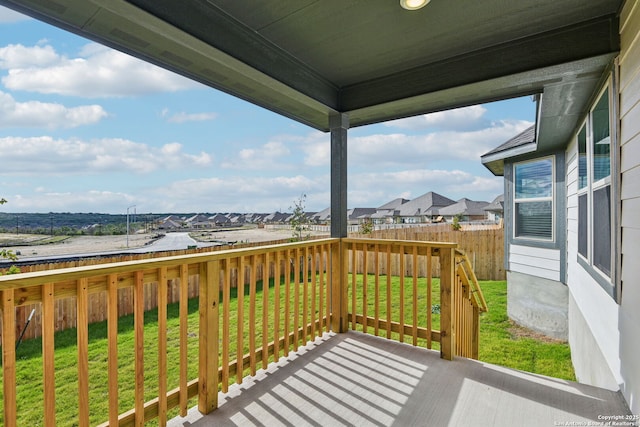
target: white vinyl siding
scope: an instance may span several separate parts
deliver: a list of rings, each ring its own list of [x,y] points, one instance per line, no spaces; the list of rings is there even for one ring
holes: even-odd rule
[[[549,249],[511,244],[509,252],[509,267],[510,271],[517,272],[556,281],[560,281],[560,251],[557,249]]]
[[[638,337],[638,325],[640,325],[640,280],[640,262],[638,261],[640,252],[640,68],[640,2],[626,1],[620,16],[621,30],[620,77],[619,81],[620,91],[620,106],[621,132],[620,136],[621,154],[621,221],[622,243],[621,251],[622,263],[621,273],[622,289],[620,312],[615,319],[617,323],[616,327],[621,333],[619,344],[620,358],[623,368],[623,383],[622,390],[633,414],[640,413],[640,352],[640,341]]]

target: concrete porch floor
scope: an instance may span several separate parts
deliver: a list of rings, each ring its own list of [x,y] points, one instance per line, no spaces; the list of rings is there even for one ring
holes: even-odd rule
[[[185,418],[178,417],[169,421],[171,427],[238,426],[515,426],[606,425],[603,416],[631,414],[620,393],[573,382],[546,377],[461,358],[450,361],[440,359],[439,352],[423,349],[373,336],[354,332],[341,334],[327,334],[260,372],[253,378],[247,378],[243,384],[231,386],[228,394],[219,394],[219,409],[204,417],[194,407]]]

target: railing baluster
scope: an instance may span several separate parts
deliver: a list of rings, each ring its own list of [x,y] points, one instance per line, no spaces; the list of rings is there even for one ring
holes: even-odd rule
[[[243,376],[244,336],[244,298],[245,276],[245,269],[244,256],[239,256],[239,263],[238,267],[236,292],[237,296],[237,324],[236,347],[236,383],[241,385]]]
[[[310,319],[311,325],[310,336],[311,340],[315,339],[316,331],[316,322],[317,318],[316,316],[317,280],[316,281],[317,273],[317,261],[316,263],[317,252],[316,251],[317,247],[315,244],[311,249],[311,262],[310,266],[311,276],[311,296]],[[321,330],[321,324],[320,327]]]
[[[391,244],[388,243],[386,246],[387,249],[386,254],[386,314],[387,318],[386,325],[386,338],[391,340],[391,323],[392,319],[391,302],[392,295],[391,294],[391,288],[392,284],[391,279]]]
[[[399,253],[399,267],[400,271],[399,286],[399,322],[400,326],[399,335],[399,341],[404,343],[404,329],[405,323],[404,316],[405,294],[405,267],[404,246],[400,244]]]
[[[230,300],[231,278],[231,262],[230,258],[225,258],[225,264],[223,290],[223,326],[222,349],[222,380],[221,389],[225,394],[228,390],[229,383],[230,341]]]
[[[250,364],[250,369],[252,377],[256,375],[256,357],[255,352],[256,346],[255,342],[256,338],[256,284],[257,264],[257,260],[256,256],[251,256],[250,276],[249,280],[250,284],[249,289],[250,294],[249,315],[249,342]],[[264,271],[264,265],[263,267],[263,273]],[[264,293],[264,286],[263,291]]]
[[[55,319],[54,315],[55,311],[54,300],[54,283],[47,283],[42,286],[42,342],[43,364],[44,412],[44,426],[56,426],[55,405],[55,366],[54,362],[55,348],[55,342],[54,338],[55,328]]]
[[[302,263],[301,267],[303,268],[302,277],[302,287],[303,291],[302,300],[303,309],[302,320],[302,339],[303,343],[306,343],[308,339],[307,328],[309,324],[309,291],[308,286],[309,276],[309,266],[308,262],[309,258],[309,250],[308,246],[304,246]]]
[[[180,367],[179,402],[180,414],[183,418],[187,415],[188,407],[188,392],[187,388],[188,380],[188,289],[189,285],[188,272],[188,264],[181,264],[179,276],[180,292],[179,310],[180,326]],[[219,276],[214,279],[219,284]]]
[[[363,263],[362,278],[362,304],[363,326],[363,332],[367,333],[368,328],[367,327],[368,321],[367,316],[368,294],[368,271],[367,258],[368,248],[367,244],[362,244],[362,250],[363,254],[362,257]]]
[[[158,425],[165,426],[167,422],[167,315],[168,291],[167,266],[159,267],[158,274],[158,289],[157,302],[158,306],[157,310],[158,316]]]
[[[144,418],[144,285],[143,281],[144,277],[143,272],[138,270],[134,275],[134,344],[135,348],[134,363],[135,376],[134,383],[134,391],[135,425],[139,427],[143,426],[145,421]]]
[[[88,354],[88,284],[86,276],[77,281],[77,346],[78,368],[78,426],[89,426],[89,383]]]
[[[377,242],[374,247],[374,261],[375,265],[374,269],[375,281],[375,299],[374,314],[375,320],[374,329],[374,333],[377,337],[379,334],[380,308],[380,266],[379,264],[380,260],[379,245]]]
[[[328,313],[325,314],[324,297],[324,292],[325,264],[324,260],[325,258],[326,248],[325,244],[320,246],[319,261],[319,276],[318,293],[319,291],[318,300],[318,317],[320,321],[318,331],[317,330],[318,336],[322,336],[323,330],[325,326],[328,332]],[[323,318],[326,314],[326,319]]]
[[[118,278],[117,274],[113,273],[108,275],[107,294],[107,304],[108,316],[107,320],[108,336],[108,368],[109,422],[110,425],[118,425],[119,407],[118,372]]]
[[[351,243],[351,250],[352,257],[351,268],[352,293],[351,304],[351,322],[352,330],[356,330],[357,299],[356,297],[357,289],[357,282],[356,284],[357,276],[357,247],[356,243]]]
[[[2,314],[3,318],[2,327],[3,377],[4,422],[6,427],[15,427],[17,424],[17,407],[16,384],[16,354],[15,350],[16,340],[16,325],[15,312],[14,289],[6,289],[2,291]]]
[[[294,270],[295,279],[294,277],[294,316],[293,333],[294,337],[293,346],[294,351],[298,351],[299,337],[299,332],[300,310],[299,311],[300,300],[300,251],[298,247],[294,251],[295,255]]]
[[[280,350],[279,346],[280,338],[280,293],[281,271],[281,251],[275,251],[274,270],[274,321],[273,330],[274,352],[274,361],[278,363]]]
[[[412,336],[413,340],[413,345],[417,347],[418,319],[418,247],[414,245],[413,250],[413,269],[412,273],[413,277],[412,302],[413,302],[412,308],[413,320]]]
[[[268,329],[269,300],[270,284],[269,284],[270,268],[269,256],[265,252],[263,261],[262,278],[263,301],[262,320],[262,368],[266,369],[268,365]],[[255,271],[254,276],[255,278]]]
[[[427,282],[427,293],[426,297],[427,303],[426,313],[427,319],[427,348],[430,349],[432,348],[432,295],[432,248],[427,246],[426,276]]]
[[[290,325],[290,295],[291,273],[291,252],[288,248],[285,252],[285,298],[284,321],[283,329],[284,339],[284,357],[288,356],[290,343],[289,335]]]

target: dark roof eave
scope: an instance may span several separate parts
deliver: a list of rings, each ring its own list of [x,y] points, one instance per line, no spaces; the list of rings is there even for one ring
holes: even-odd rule
[[[536,151],[537,147],[537,142],[532,142],[499,152],[495,152],[481,156],[481,163],[496,176],[502,176],[504,168],[504,160],[510,158]]]

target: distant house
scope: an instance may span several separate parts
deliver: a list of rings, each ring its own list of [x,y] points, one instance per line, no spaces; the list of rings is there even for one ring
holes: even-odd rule
[[[442,216],[447,221],[452,221],[454,217],[458,216],[461,221],[477,221],[486,219],[486,211],[483,209],[490,204],[485,201],[474,201],[466,198],[462,198],[453,204],[443,207],[438,210],[438,216]]]
[[[231,221],[226,215],[219,213],[216,214],[208,218],[210,224],[215,225],[221,225],[230,223]]]
[[[242,224],[246,222],[246,215],[237,213],[233,213],[228,215],[227,216],[232,224]]]
[[[427,223],[439,216],[440,209],[455,203],[456,202],[437,193],[431,191],[408,202],[400,205],[397,213],[394,217],[394,222],[399,223]]]
[[[183,224],[182,220],[177,221],[172,219],[166,218],[157,221],[157,229],[162,230],[175,230],[183,228]]]
[[[331,215],[330,216],[331,211],[330,207],[316,213],[311,216],[311,221],[318,224],[322,224],[326,223],[330,221]]]
[[[487,212],[487,219],[490,221],[494,221],[498,222],[499,220],[503,219],[504,215],[504,194],[501,194],[494,199],[489,205],[485,206],[484,210]]]
[[[268,223],[283,223],[287,222],[287,221],[291,215],[290,213],[276,212],[275,212],[268,215],[263,218],[263,222]]]
[[[397,198],[377,208],[375,213],[371,215],[372,222],[375,224],[388,224],[393,223],[395,216],[399,215],[399,207],[410,201],[407,199],[401,198]]]
[[[376,208],[354,208],[347,211],[347,219],[349,224],[353,225],[357,225],[367,221],[372,215],[376,213]]]
[[[185,222],[187,227],[196,229],[209,228],[211,224],[207,215],[202,214],[198,214],[188,218],[187,218]]]

